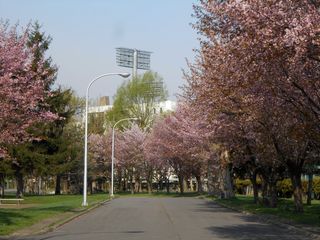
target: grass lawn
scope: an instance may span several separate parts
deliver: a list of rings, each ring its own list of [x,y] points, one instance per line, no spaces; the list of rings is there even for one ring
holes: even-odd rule
[[[24,197],[25,200],[21,203],[21,208],[0,208],[0,235],[8,235],[18,230],[32,225],[44,219],[56,216],[65,212],[74,213],[83,211],[87,208],[108,198],[108,194],[97,194],[93,195],[88,195],[88,207],[81,207],[82,199],[82,195],[71,195],[49,196],[28,196]]]
[[[215,201],[224,205],[230,206],[236,209],[240,210],[244,210],[252,213],[261,214],[268,214],[275,215],[282,218],[286,219],[291,220],[297,223],[311,225],[315,226],[320,227],[320,200],[313,200],[312,205],[308,206],[309,205],[304,205],[304,213],[298,214],[294,212],[294,204],[292,199],[280,199],[279,203],[277,208],[269,208],[254,204],[253,201],[253,197],[249,196],[237,195],[235,198],[226,200],[227,199],[215,199]]]

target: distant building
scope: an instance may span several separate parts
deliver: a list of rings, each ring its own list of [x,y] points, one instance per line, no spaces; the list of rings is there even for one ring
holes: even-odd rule
[[[106,112],[111,109],[112,109],[112,105],[110,104],[109,97],[107,96],[102,96],[104,97],[100,97],[98,101],[95,102],[96,106],[89,107],[89,113],[101,113]],[[155,104],[154,113],[156,114],[160,114],[164,112],[172,112],[176,110],[177,103],[176,102],[171,100],[166,100],[168,101],[163,101]]]

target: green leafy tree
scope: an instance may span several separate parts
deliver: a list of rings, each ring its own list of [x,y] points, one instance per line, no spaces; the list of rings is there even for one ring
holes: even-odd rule
[[[138,124],[140,128],[146,130],[150,129],[151,125],[154,120],[155,112],[157,105],[160,101],[166,100],[167,96],[167,91],[163,83],[163,79],[156,73],[149,71],[144,74],[133,79],[123,83],[117,91],[114,102],[112,110],[107,113],[107,119],[110,123],[114,123],[120,119],[132,117],[139,118]],[[124,127],[129,123],[124,122],[120,127]]]
[[[90,134],[102,134],[104,133],[106,129],[105,126],[105,122],[106,118],[104,113],[100,113],[100,112],[98,113],[90,113],[88,117],[89,117],[88,125],[88,129]]]

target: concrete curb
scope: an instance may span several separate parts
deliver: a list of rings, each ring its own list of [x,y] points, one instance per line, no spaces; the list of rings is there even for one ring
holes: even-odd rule
[[[95,209],[108,202],[112,200],[113,199],[108,199],[102,202],[97,203],[87,209],[76,214],[68,218],[61,221],[58,221],[49,225],[40,231],[33,233],[37,235],[42,234],[49,232],[50,232],[61,226],[62,226],[67,223],[72,221],[73,220],[86,214]]]
[[[234,211],[243,213],[243,214],[252,216],[256,217],[258,221],[265,223],[276,225],[290,230],[299,233],[301,233],[315,240],[320,240],[320,228],[310,226],[306,226],[294,223],[289,220],[284,219],[273,215],[257,214],[253,213],[243,210],[235,208],[223,203],[215,201],[216,200],[212,199],[215,203],[223,207],[230,209]]]
[[[75,213],[71,216],[64,219],[59,219],[47,225],[40,229],[36,230],[33,232],[29,234],[24,234],[14,233],[8,236],[2,236],[1,235],[0,240],[12,240],[19,239],[22,237],[26,237],[31,236],[44,234],[52,231],[79,217],[80,217],[101,206],[106,203],[110,202],[113,199],[107,199],[107,200],[100,202],[99,202],[84,210],[77,213]]]

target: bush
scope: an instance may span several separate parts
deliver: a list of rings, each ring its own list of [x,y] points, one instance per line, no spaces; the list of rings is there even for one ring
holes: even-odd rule
[[[313,186],[314,198],[320,200],[320,177],[315,177],[313,180]]]
[[[285,180],[279,181],[277,183],[277,187],[278,195],[279,197],[290,198],[292,197],[293,191],[292,184],[290,179],[283,179]],[[316,199],[320,199],[320,177],[315,177],[313,180],[313,188],[314,198]],[[307,194],[308,185],[308,181],[306,180],[302,180],[302,189],[305,194]]]
[[[236,193],[241,194],[246,194],[246,187],[251,186],[252,186],[251,181],[248,179],[238,179],[238,177],[235,181],[235,187]]]
[[[282,180],[277,182],[277,188],[278,196],[280,197],[287,198],[291,198],[291,197],[293,193],[293,189],[291,179],[284,179]]]

